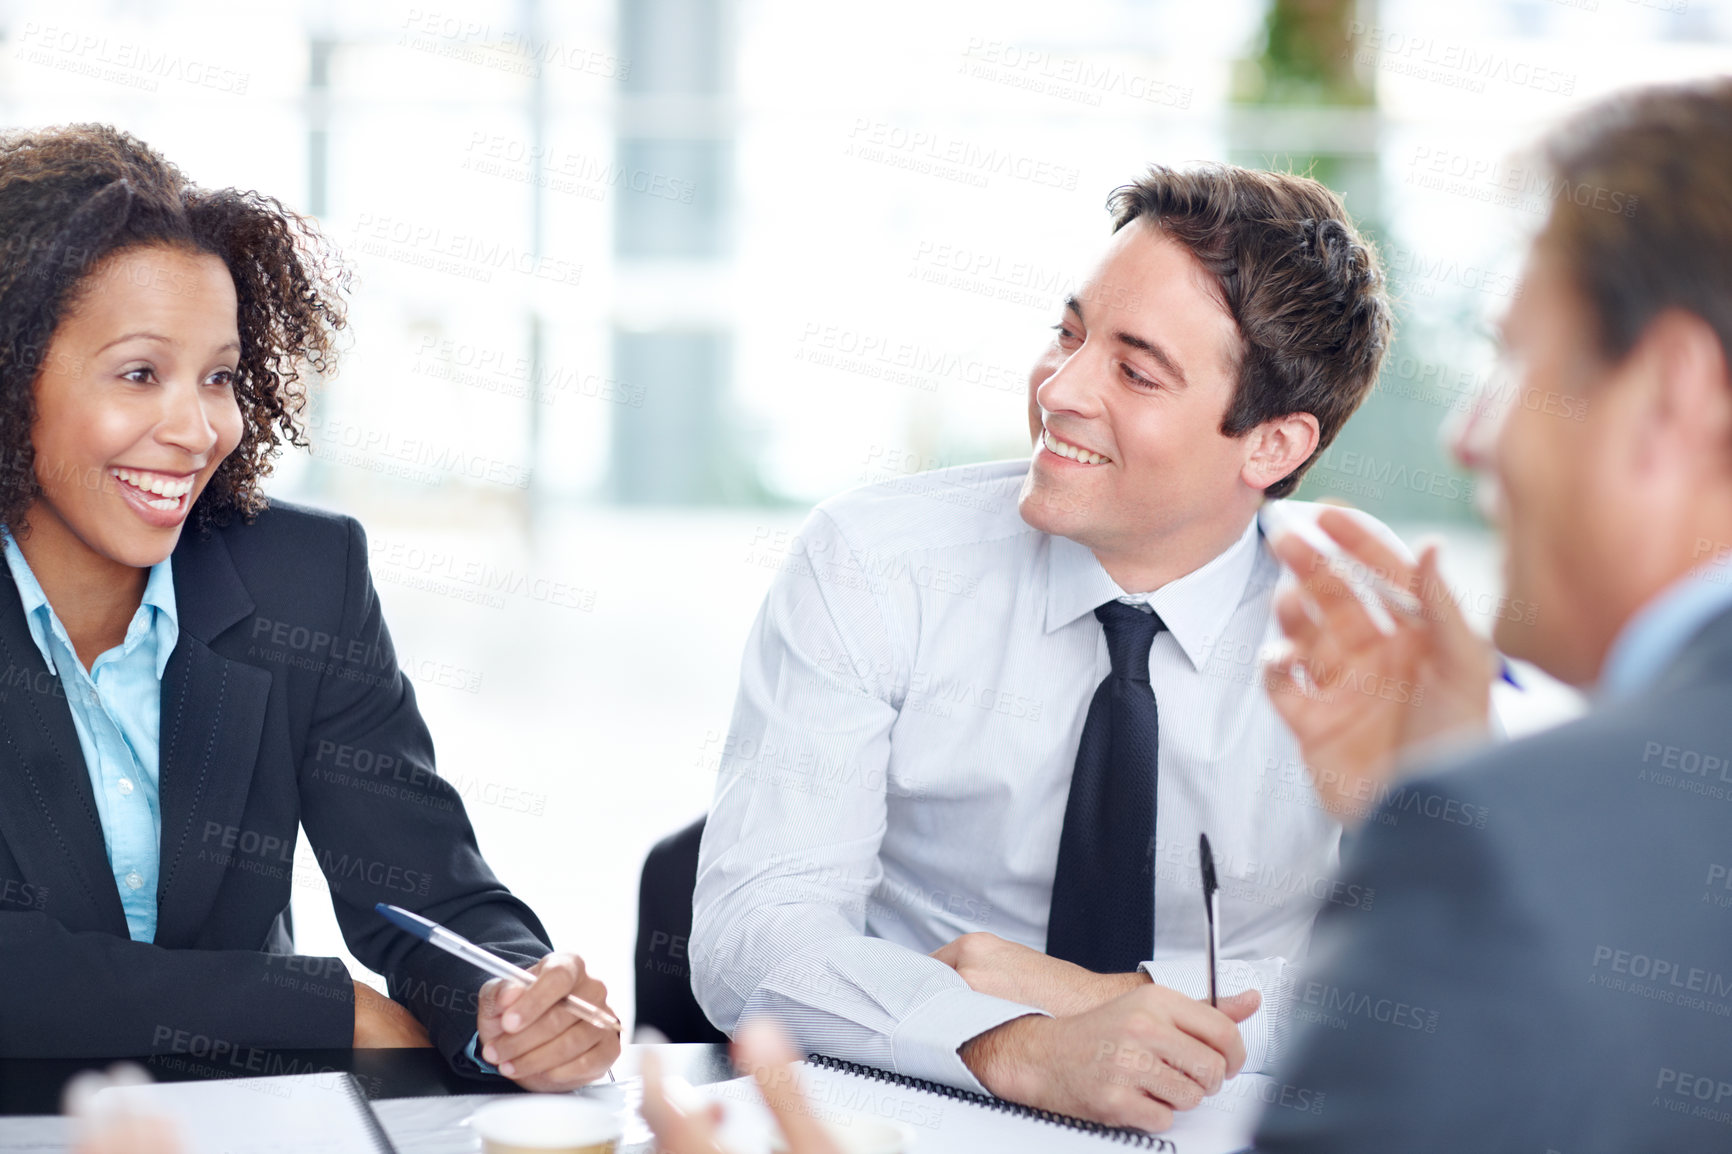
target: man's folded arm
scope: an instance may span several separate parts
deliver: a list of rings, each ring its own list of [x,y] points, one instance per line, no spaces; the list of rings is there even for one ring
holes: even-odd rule
[[[864,582],[849,560],[859,554],[822,509],[811,516],[795,538],[802,547],[779,572],[747,642],[732,727],[717,760],[718,784],[701,849],[691,944],[694,992],[711,1021],[730,1034],[747,1015],[768,1013],[782,1023],[802,1048],[974,1090],[982,1089],[955,1052],[968,1039],[1014,1017],[1039,1011],[974,992],[954,970],[932,956],[867,934],[867,922],[894,919],[895,910],[872,910],[883,872],[878,855],[886,827],[892,732],[909,679],[910,661],[893,623],[904,618],[896,582]]]
[[[208,1060],[245,1062],[250,1049],[347,1049],[353,1037],[353,982],[340,959],[231,950],[172,950],[102,932],[72,932],[45,913],[0,912],[0,1057],[105,1057],[181,1053]]]
[[[973,991],[954,969],[933,957],[865,933],[865,914],[881,874],[876,858],[877,836],[850,841],[835,825],[771,817],[766,831],[742,837],[736,832],[737,812],[753,809],[737,796],[719,800],[705,833],[691,944],[694,992],[711,1021],[730,1034],[747,1018],[767,1014],[783,1026],[800,1048],[984,1093],[957,1053],[966,1041],[1013,1018],[1042,1011]],[[765,808],[780,811],[775,797],[759,798]]]
[[[849,933],[795,954],[770,971],[746,999],[739,1020],[767,1014],[783,1025],[803,1052],[815,1052],[981,1093],[988,1092],[957,1054],[965,1042],[1013,1019],[1043,1011],[971,990],[955,971],[943,963],[895,943]]]

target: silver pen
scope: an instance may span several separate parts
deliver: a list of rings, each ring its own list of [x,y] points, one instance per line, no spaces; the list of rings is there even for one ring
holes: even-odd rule
[[[385,903],[376,903],[376,911],[399,928],[459,958],[495,977],[530,985],[536,981],[535,975],[495,955],[442,926],[413,912]],[[623,1028],[619,1020],[606,1011],[574,995],[567,994],[565,1000],[590,1024],[617,1032]]]

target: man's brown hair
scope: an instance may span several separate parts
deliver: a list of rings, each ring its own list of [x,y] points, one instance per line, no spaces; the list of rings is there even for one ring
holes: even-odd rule
[[[1210,164],[1180,170],[1154,165],[1142,179],[1115,190],[1109,201],[1116,231],[1141,218],[1185,246],[1214,277],[1241,337],[1236,389],[1220,428],[1224,436],[1239,437],[1266,421],[1305,411],[1317,417],[1321,435],[1313,455],[1265,492],[1268,498],[1287,497],[1372,388],[1390,338],[1392,319],[1384,279],[1374,248],[1358,234],[1338,196],[1310,178]]]
[[[1551,136],[1544,147],[1552,209],[1539,242],[1558,255],[1594,315],[1600,355],[1621,361],[1657,314],[1673,307],[1692,313],[1713,327],[1727,356],[1732,357],[1732,81],[1719,79],[1707,82],[1651,87],[1618,94],[1583,111]]]

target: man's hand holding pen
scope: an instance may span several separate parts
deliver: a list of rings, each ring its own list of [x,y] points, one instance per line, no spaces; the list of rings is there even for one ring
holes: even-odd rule
[[[1152,982],[1145,973],[1099,974],[989,933],[973,933],[954,940],[932,954],[956,969],[974,990],[1048,1011],[1053,1017],[1028,1016],[1010,1021],[971,1040],[960,1051],[966,1065],[992,1093],[1017,1102],[1106,1123],[1158,1131],[1171,1126],[1173,1112],[1193,1108],[1241,1068],[1247,1053],[1236,1026],[1257,1011],[1262,998],[1253,990],[1222,1000],[1219,1009]]]
[[[496,977],[481,988],[477,1025],[483,1058],[525,1089],[540,1091],[566,1091],[592,1082],[603,1076],[621,1054],[620,1032],[591,1023],[566,999],[570,994],[606,1010],[606,989],[602,982],[588,975],[583,960],[573,953],[555,952],[528,968],[536,981],[528,986]]]
[[[1171,1126],[1174,1112],[1193,1108],[1242,1068],[1247,1053],[1236,1025],[1257,1010],[1261,998],[1255,990],[1222,1000],[1220,1009],[1147,981],[1141,987],[1082,1014],[1063,1017],[1026,1016],[1012,1020],[967,1042],[960,1051],[966,1065],[994,1095],[1023,1104],[1101,1122],[1159,1132]]]

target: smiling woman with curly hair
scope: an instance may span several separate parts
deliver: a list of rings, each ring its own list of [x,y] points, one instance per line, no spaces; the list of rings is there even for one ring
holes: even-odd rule
[[[602,1004],[606,992],[575,955],[554,952],[539,921],[486,867],[457,794],[435,774],[431,740],[394,653],[368,571],[365,537],[352,519],[266,500],[259,488],[283,444],[301,445],[306,373],[332,372],[347,277],[311,222],[257,192],[200,189],[141,141],[107,126],[83,125],[0,135],[0,537],[9,579],[0,576],[0,1056],[109,1056],[267,1048],[435,1045],[459,1073],[506,1076],[531,1089],[565,1089],[600,1077],[620,1051],[617,1032],[578,1017],[565,994]],[[339,959],[295,956],[288,913],[298,829],[306,829],[351,952],[389,980],[390,999],[351,979]],[[534,985],[505,987],[377,919],[377,901],[413,908],[536,973]]]
[[[0,450],[8,467],[0,478],[0,524],[23,527],[23,515],[40,493],[29,430],[36,412],[33,387],[57,325],[92,285],[88,275],[109,255],[129,248],[157,247],[218,257],[232,280],[241,348],[230,378],[242,418],[240,442],[217,468],[195,510],[202,525],[221,524],[235,511],[250,515],[265,506],[259,488],[282,444],[305,445],[299,418],[305,395],[302,367],[327,375],[335,370],[335,336],[345,325],[346,274],[309,222],[256,192],[202,189],[187,183],[176,167],[128,135],[101,125],[44,132],[12,132],[0,139],[0,404]]]

